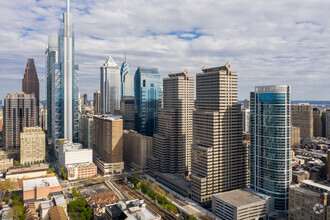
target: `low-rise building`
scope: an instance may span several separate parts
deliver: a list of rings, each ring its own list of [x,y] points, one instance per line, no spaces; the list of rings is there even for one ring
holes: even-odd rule
[[[6,177],[4,178],[8,179],[13,180],[11,181],[22,179],[29,179],[33,178],[46,177],[47,175],[47,171],[49,168],[48,164],[46,164],[40,163],[42,164],[37,164],[31,165],[21,166],[9,168],[7,172],[6,173]]]
[[[137,132],[133,130],[124,130],[123,146],[124,156],[124,161],[129,164],[129,165],[135,169],[140,170],[147,170],[147,158],[151,156],[152,156],[153,145],[152,138],[152,137],[142,135]]]
[[[143,200],[137,200],[131,200],[124,202],[118,202],[117,204],[113,204],[108,206],[106,206],[106,211],[105,218],[106,220],[119,219],[130,219],[135,220],[133,219],[142,220],[161,220],[161,217],[157,214],[153,212],[149,209],[147,207]]]
[[[13,160],[12,158],[10,159],[0,159],[0,172],[4,172],[8,170],[9,168],[13,166]]]
[[[273,198],[264,194],[259,193],[253,190],[245,188],[246,189],[239,189],[221,193],[215,194],[212,197],[212,212],[216,215],[221,219],[234,219],[238,220],[255,219],[265,219],[269,213],[273,211],[274,203]]]
[[[328,214],[330,204],[329,203],[330,184],[327,182],[320,183],[316,183],[310,180],[305,180],[300,182],[300,184],[290,186],[289,193],[289,220],[302,219],[307,219],[328,220],[329,218],[329,212]]]
[[[20,135],[20,163],[24,165],[29,165],[33,164],[37,162],[44,162],[45,158],[45,146],[46,137],[44,132],[43,132],[41,127],[25,127]]]
[[[26,217],[27,220],[37,220],[39,219],[38,214],[36,211],[35,204],[33,203],[28,203],[24,208],[24,213]]]
[[[66,212],[65,212],[63,207],[59,206],[55,206],[51,208],[50,208],[48,212],[49,212],[49,219],[52,220],[66,220],[69,218],[66,216]]]

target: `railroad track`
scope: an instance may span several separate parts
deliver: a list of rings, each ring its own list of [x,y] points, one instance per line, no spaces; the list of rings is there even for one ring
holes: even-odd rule
[[[149,209],[161,216],[162,219],[166,220],[170,220],[179,219],[171,213],[167,212],[160,208],[151,201],[150,200],[149,198],[144,197],[140,194],[125,184],[121,183],[116,183],[116,184],[126,195],[132,199],[143,199],[147,205]]]

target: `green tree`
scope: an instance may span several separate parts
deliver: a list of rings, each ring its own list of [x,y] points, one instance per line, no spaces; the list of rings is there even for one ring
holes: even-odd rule
[[[136,188],[139,189],[141,188],[141,183],[139,182],[136,184]]]
[[[20,161],[15,160],[14,159],[13,165],[16,166],[22,166],[24,165],[19,162]]]
[[[188,218],[188,220],[197,220],[197,218],[193,215],[189,215]]]
[[[49,168],[47,171],[48,174],[53,173],[54,173],[55,169],[56,168]]]
[[[75,198],[79,196],[79,194],[74,186],[72,189],[72,196],[76,197]]]
[[[71,218],[72,219],[76,219],[89,220],[93,218],[92,210],[91,209],[88,205],[86,200],[82,197],[78,197],[77,199],[73,201],[68,204],[67,208],[69,215]]]

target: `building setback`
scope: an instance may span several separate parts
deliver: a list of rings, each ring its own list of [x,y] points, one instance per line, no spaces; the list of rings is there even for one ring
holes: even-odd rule
[[[161,82],[160,78],[160,74],[157,68],[143,68],[139,67],[136,72],[134,79],[135,108],[135,130],[143,135],[152,136],[157,132],[157,125],[158,109],[161,105],[161,88],[160,86]]]
[[[37,117],[37,125],[39,125],[39,107],[40,103],[39,92],[39,81],[35,65],[34,61],[35,60],[31,58],[29,59],[28,59],[25,71],[24,77],[22,81],[22,91],[27,94],[31,94],[34,93],[36,100],[36,104],[35,102],[37,109],[36,108]]]
[[[288,194],[290,183],[292,178],[291,163],[291,86],[282,85],[280,86],[260,86],[255,88],[255,91],[250,93],[251,109],[251,119],[250,132],[251,136],[250,153],[250,188],[273,197],[274,197],[274,209],[283,214],[288,208]]]
[[[153,143],[154,150],[153,152],[153,156],[150,160],[151,172],[171,173],[182,176],[186,176],[190,175],[191,169],[191,146],[193,139],[193,122],[194,100],[194,77],[188,77],[188,71],[185,70],[184,72],[175,74],[169,73],[167,78],[163,78],[163,107],[159,109],[158,120],[158,133],[154,134]]]
[[[40,127],[25,127],[20,135],[20,163],[24,165],[30,165],[35,163],[36,162],[44,162],[45,158],[45,150],[46,142],[45,144],[46,137],[45,139],[45,134]]]
[[[20,145],[20,134],[25,127],[33,127],[37,126],[37,115],[36,100],[34,94],[26,94],[23,92],[19,92],[15,94],[7,94],[7,95],[4,101],[4,129],[3,133],[4,137],[4,141],[3,141],[5,149],[16,148],[18,149]]]
[[[203,73],[196,74],[196,94],[195,109],[193,117],[194,134],[191,152],[191,181],[192,199],[205,206],[211,205],[212,195],[216,193],[223,192],[247,186],[248,164],[248,149],[242,142],[242,116],[237,98],[237,72],[230,71],[231,65],[228,61],[225,66],[210,68],[202,68]]]
[[[292,122],[292,126],[296,127],[300,127],[300,134],[302,138],[309,138],[313,137],[313,107],[307,103],[299,103],[291,106]]]

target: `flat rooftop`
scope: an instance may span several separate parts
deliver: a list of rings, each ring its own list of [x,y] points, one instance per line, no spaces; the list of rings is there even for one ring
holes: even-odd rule
[[[38,187],[46,186],[55,187],[60,186],[60,184],[56,176],[53,177],[39,178],[35,179],[25,180],[23,180],[23,191],[35,190],[37,186]]]
[[[213,195],[215,197],[227,203],[233,205],[231,206],[239,207],[243,206],[248,205],[262,201],[266,201],[272,197],[257,192],[253,190],[249,189],[236,189],[238,190],[234,190]]]

